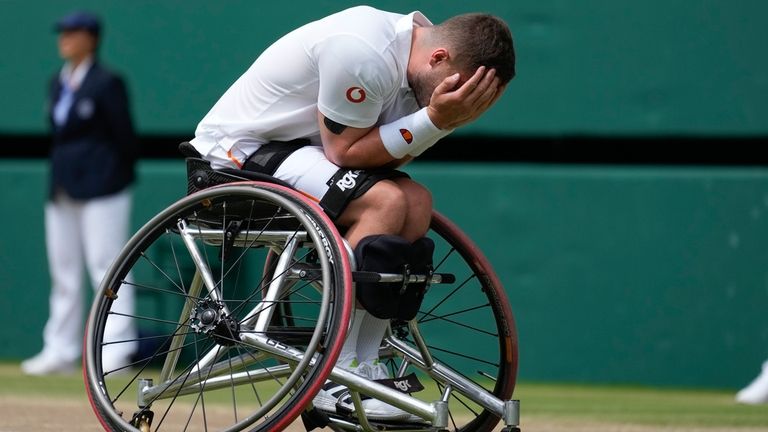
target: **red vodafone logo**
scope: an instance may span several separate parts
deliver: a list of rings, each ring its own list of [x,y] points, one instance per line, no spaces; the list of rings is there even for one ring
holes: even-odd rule
[[[347,100],[353,103],[361,103],[366,99],[366,95],[365,90],[360,87],[350,87],[346,92],[346,96]]]

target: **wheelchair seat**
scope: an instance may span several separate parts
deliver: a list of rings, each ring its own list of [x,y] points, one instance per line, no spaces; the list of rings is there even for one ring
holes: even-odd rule
[[[213,169],[208,161],[203,158],[189,142],[180,143],[179,149],[185,157],[187,172],[187,196],[214,186],[230,183],[248,181],[256,181],[279,185],[294,190],[291,185],[270,175],[251,171],[236,169]],[[296,230],[296,223],[275,217],[273,207],[254,206],[251,201],[245,202],[230,202],[227,212],[231,215],[249,215],[241,220],[238,230],[248,229],[258,231],[267,226],[288,230]],[[196,221],[202,226],[213,228],[221,228],[222,208],[214,207],[207,210],[199,212]]]
[[[187,171],[188,186],[187,191],[188,195],[201,190],[214,186],[227,183],[246,181],[258,181],[275,184],[289,188],[294,189],[291,185],[286,182],[267,174],[251,171],[230,168],[217,170],[212,168],[209,162],[202,158],[199,152],[188,142],[182,142],[179,146],[179,151],[185,156]]]

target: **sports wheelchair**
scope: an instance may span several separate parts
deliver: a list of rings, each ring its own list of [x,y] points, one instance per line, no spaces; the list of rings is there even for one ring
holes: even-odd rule
[[[435,211],[428,236],[435,242],[434,268],[426,274],[357,272],[352,253],[339,231],[315,201],[274,178],[257,173],[234,170],[213,171],[204,160],[188,156],[189,194],[154,217],[130,239],[103,279],[89,315],[85,337],[83,361],[86,390],[94,411],[105,429],[124,431],[271,431],[282,430],[301,417],[307,430],[324,426],[336,431],[490,431],[499,426],[505,431],[519,431],[519,402],[512,399],[517,373],[517,335],[511,308],[501,283],[483,254],[457,226]],[[426,283],[426,292],[417,316],[408,322],[392,320],[379,352],[394,379],[389,386],[334,367],[348,328],[355,303],[353,283],[357,282]],[[355,408],[354,413],[323,413],[313,407],[312,401],[327,379],[348,386]],[[413,414],[407,422],[374,421],[365,417],[361,399],[373,397]],[[139,348],[129,364],[115,367],[103,362],[108,352],[125,343]],[[116,340],[108,335],[110,326],[128,324],[139,330],[134,340]],[[121,293],[136,292],[137,303],[131,312],[120,307]]]

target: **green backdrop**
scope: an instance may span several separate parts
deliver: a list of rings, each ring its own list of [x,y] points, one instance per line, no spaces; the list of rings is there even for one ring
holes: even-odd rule
[[[768,171],[756,168],[544,166],[511,164],[413,164],[408,170],[433,190],[437,207],[469,233],[486,252],[505,283],[517,317],[521,344],[521,378],[533,380],[593,381],[736,388],[748,382],[768,355],[768,241]],[[624,2],[597,0],[436,1],[372,0],[370,5],[402,12],[418,9],[437,22],[462,11],[493,12],[509,22],[517,41],[518,75],[502,99],[484,117],[456,134],[493,137],[578,135],[597,136],[767,136],[768,124],[768,60],[763,46],[768,37],[768,2],[757,0],[730,2],[711,0]],[[350,1],[299,0],[289,4],[248,0],[211,1],[85,0],[79,2],[0,0],[0,17],[5,53],[0,62],[0,135],[45,134],[45,82],[59,67],[51,24],[63,14],[81,6],[101,14],[107,27],[101,57],[128,79],[139,133],[189,135],[211,105],[269,43],[298,25],[355,4]],[[0,236],[0,304],[5,324],[0,332],[0,358],[19,359],[36,352],[47,311],[48,282],[42,219],[46,180],[44,160],[0,160],[0,221],[6,232]],[[142,161],[136,193],[135,228],[185,192],[181,161]]]
[[[407,171],[433,191],[436,207],[460,226],[476,241],[495,267],[505,285],[517,319],[520,341],[520,377],[527,380],[622,383],[734,388],[745,384],[759,371],[759,365],[768,355],[768,200],[768,169],[563,167],[507,164],[485,165],[413,163]],[[42,219],[47,170],[43,161],[0,161],[1,202],[0,223],[6,231],[0,238],[0,303],[5,325],[0,332],[0,359],[20,359],[40,349],[42,327],[47,316],[48,280]],[[186,192],[182,161],[145,161],[140,164],[140,180],[135,189],[135,229]]]
[[[594,135],[714,135],[765,136],[768,131],[768,63],[764,47],[768,32],[764,19],[768,12],[768,2],[761,0],[616,1],[602,0],[526,0],[504,1],[370,0],[369,5],[400,12],[421,10],[436,23],[458,13],[480,10],[496,14],[508,21],[516,39],[519,73],[500,102],[478,122],[458,132],[462,134],[527,135],[589,134]],[[102,54],[105,62],[122,71],[129,81],[140,133],[191,135],[197,123],[217,99],[269,43],[296,26],[358,3],[347,0],[298,0],[290,3],[247,0],[174,0],[150,1],[82,0],[74,3],[51,0],[4,0],[0,2],[0,25],[5,53],[0,60],[0,133],[44,133],[44,93],[46,80],[59,67],[52,25],[55,19],[76,7],[86,8],[102,14],[106,27]]]

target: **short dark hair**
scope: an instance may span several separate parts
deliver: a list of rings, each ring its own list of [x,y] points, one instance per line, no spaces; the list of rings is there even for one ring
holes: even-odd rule
[[[505,22],[499,18],[489,14],[479,13],[469,13],[453,17],[433,27],[438,39],[447,43],[454,52],[454,60],[462,67],[469,71],[473,71],[482,66],[495,69],[502,86],[508,83],[515,75],[515,53],[511,31]]]

